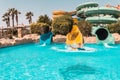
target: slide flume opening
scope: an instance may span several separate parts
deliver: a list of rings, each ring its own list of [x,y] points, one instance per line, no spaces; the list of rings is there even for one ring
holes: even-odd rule
[[[42,34],[40,37],[40,44],[51,44],[52,42],[52,32],[47,32],[49,33]]]
[[[108,31],[106,30],[107,29],[101,28],[97,30],[95,34],[96,34],[99,40],[103,40],[107,39],[108,35]]]

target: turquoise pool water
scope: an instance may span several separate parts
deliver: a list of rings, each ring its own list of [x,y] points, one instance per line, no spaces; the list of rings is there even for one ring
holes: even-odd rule
[[[54,44],[46,46],[45,45],[33,44],[24,44],[26,45],[21,45],[5,48],[0,48],[0,80],[120,80],[120,44],[114,45],[110,45],[113,46],[109,48],[102,45],[90,44],[85,44],[86,49],[89,49],[86,51],[71,51],[66,49],[65,44]]]

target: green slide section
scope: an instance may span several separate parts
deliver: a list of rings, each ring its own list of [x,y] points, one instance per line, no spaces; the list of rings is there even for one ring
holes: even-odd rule
[[[89,7],[98,7],[98,3],[94,2],[89,2],[87,3],[86,3],[78,5],[79,6],[75,9],[78,11],[84,8]]]
[[[107,28],[102,27],[98,26],[99,27],[92,27],[92,34],[96,36],[96,40],[97,44],[102,44],[106,43],[109,44],[114,44],[115,42],[114,38],[109,32]]]
[[[96,24],[109,24],[114,23],[118,21],[118,19],[111,17],[103,16],[99,17],[96,16],[92,17],[87,17],[85,20],[91,23]]]

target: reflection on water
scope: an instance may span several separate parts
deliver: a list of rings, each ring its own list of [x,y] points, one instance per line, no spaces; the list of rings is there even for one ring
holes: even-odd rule
[[[59,69],[60,74],[63,76],[64,80],[69,80],[70,79],[71,80],[71,78],[74,78],[81,75],[87,75],[96,74],[96,69],[93,68],[89,66],[85,65],[77,64],[78,65],[73,65],[66,68]]]

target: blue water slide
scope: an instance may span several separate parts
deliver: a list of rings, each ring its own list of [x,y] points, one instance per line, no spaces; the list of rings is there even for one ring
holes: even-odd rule
[[[53,36],[52,32],[50,32],[40,35],[40,44],[51,44],[52,40],[52,36]]]

